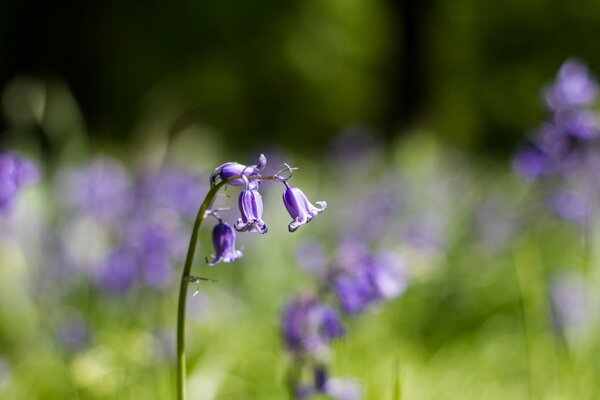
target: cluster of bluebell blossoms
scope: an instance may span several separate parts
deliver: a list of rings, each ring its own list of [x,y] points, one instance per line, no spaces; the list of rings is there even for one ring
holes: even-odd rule
[[[289,382],[292,395],[298,399],[309,399],[316,395],[325,395],[338,400],[357,400],[362,398],[362,390],[358,384],[352,380],[330,379],[328,364],[331,357],[331,342],[344,336],[346,332],[342,322],[342,316],[355,316],[386,300],[397,297],[405,290],[407,283],[407,272],[403,262],[396,253],[385,251],[372,254],[357,239],[345,238],[340,246],[346,250],[344,255],[325,267],[319,283],[321,288],[318,293],[302,293],[288,303],[282,312],[281,328],[286,348],[292,357],[292,365]]]
[[[549,112],[549,119],[540,126],[530,144],[522,149],[515,158],[514,165],[518,173],[526,179],[533,181],[555,182],[559,178],[562,182],[558,190],[553,190],[548,200],[551,210],[564,219],[583,224],[587,218],[585,199],[589,197],[587,190],[592,186],[599,184],[596,171],[598,167],[598,153],[593,144],[600,135],[600,117],[593,109],[598,93],[598,84],[583,63],[574,59],[569,59],[561,67],[555,82],[542,90],[543,101]]]
[[[311,203],[300,188],[288,185],[288,181],[293,173],[293,168],[286,165],[286,168],[269,177],[261,175],[267,164],[267,159],[262,153],[256,164],[248,166],[235,162],[227,162],[216,168],[210,178],[211,185],[215,186],[223,182],[229,185],[245,187],[240,193],[238,202],[240,215],[233,227],[219,216],[218,210],[210,210],[208,214],[215,217],[218,221],[213,230],[212,237],[215,253],[210,260],[206,259],[207,263],[211,266],[221,262],[230,263],[244,255],[242,251],[235,248],[236,232],[256,232],[262,234],[267,233],[268,227],[262,218],[263,212],[263,203],[259,188],[262,181],[269,180],[279,181],[284,184],[283,201],[286,208],[292,219],[288,226],[289,232],[294,232],[301,226],[307,223],[324,211],[327,205],[324,201],[316,201],[316,206]],[[287,171],[289,176],[280,175]]]

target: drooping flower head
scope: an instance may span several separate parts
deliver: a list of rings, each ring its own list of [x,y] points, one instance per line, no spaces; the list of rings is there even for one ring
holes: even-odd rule
[[[267,233],[268,227],[262,219],[263,209],[263,204],[262,197],[257,188],[252,187],[249,180],[244,176],[244,179],[247,183],[247,188],[240,193],[239,200],[238,202],[241,216],[235,225],[235,229],[241,232],[247,231],[252,232],[258,232],[262,234]]]
[[[286,188],[283,194],[283,201],[286,208],[293,220],[288,226],[289,232],[294,232],[301,226],[309,222],[326,209],[327,205],[326,201],[316,201],[317,207],[310,203],[305,194],[298,187],[290,186],[285,181]]]
[[[267,161],[265,156],[261,153],[256,165],[247,166],[236,162],[228,162],[221,165],[214,170],[210,177],[210,182],[212,186],[237,176],[244,175],[248,177],[253,177],[258,176],[260,172],[265,168]],[[247,185],[246,180],[239,178],[228,182],[229,185],[238,186],[242,186]],[[252,186],[256,186],[259,182],[256,180],[252,180]]]
[[[206,260],[209,266],[214,266],[220,262],[229,263],[234,261],[242,256],[244,252],[235,249],[235,242],[236,234],[231,225],[221,220],[214,228],[212,234],[213,243],[215,250],[215,254],[212,261]]]

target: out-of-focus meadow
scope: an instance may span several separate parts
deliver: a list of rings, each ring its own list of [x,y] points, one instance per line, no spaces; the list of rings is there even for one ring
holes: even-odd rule
[[[217,281],[190,284],[187,319],[188,390],[190,399],[286,399],[296,389],[296,398],[373,399],[596,399],[600,397],[600,274],[599,117],[596,104],[600,59],[595,39],[600,31],[600,5],[590,0],[578,4],[534,2],[312,0],[299,2],[112,2],[6,2],[0,5],[0,86],[2,114],[0,129],[0,399],[169,399],[175,396],[175,328],[178,286],[194,220],[214,169],[228,160],[253,165],[261,152],[267,156],[266,174],[278,173],[285,163],[299,168],[290,180],[313,201],[327,200],[327,210],[297,232],[288,233],[290,218],[282,202],[283,185],[262,183],[266,235],[238,233],[237,244],[245,253],[236,262],[207,266],[204,259],[214,253],[210,223],[202,227],[192,274]],[[289,310],[309,298],[340,316],[341,329],[306,317],[296,338]],[[223,218],[233,224],[239,216],[237,187],[229,187],[216,198]],[[326,385],[318,385],[321,367],[327,370]],[[368,274],[368,296],[358,272]]]

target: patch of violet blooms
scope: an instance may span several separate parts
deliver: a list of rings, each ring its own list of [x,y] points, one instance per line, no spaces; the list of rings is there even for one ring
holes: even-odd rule
[[[286,349],[292,358],[292,364],[290,378],[290,390],[296,399],[309,399],[317,395],[326,395],[338,400],[357,400],[363,398],[363,390],[357,382],[351,379],[330,378],[328,364],[332,356],[331,346],[332,342],[345,336],[347,332],[343,322],[343,317],[355,317],[390,299],[397,297],[405,290],[408,280],[407,270],[400,256],[392,251],[371,252],[358,237],[347,237],[342,239],[337,259],[325,266],[320,258],[311,261],[308,266],[315,274],[321,288],[317,293],[302,293],[291,299],[284,309],[281,318],[281,329]],[[309,243],[307,248],[319,253],[314,243]],[[314,271],[322,267],[325,271]]]
[[[599,185],[598,174],[600,165],[599,154],[595,145],[600,134],[600,116],[592,109],[598,98],[598,83],[581,61],[569,58],[561,67],[555,81],[542,90],[543,101],[549,113],[549,118],[540,126],[528,145],[521,149],[513,161],[514,168],[520,176],[529,181],[547,181],[562,180],[564,184],[548,196],[549,207],[555,214],[564,219],[582,225],[588,220],[589,206],[585,200],[589,198],[589,188]]]
[[[75,234],[64,233],[63,257],[67,264],[78,264],[72,269],[89,271],[97,288],[112,294],[124,294],[136,287],[136,283],[142,283],[151,288],[165,289],[173,280],[173,265],[184,255],[189,219],[193,217],[197,203],[203,192],[204,186],[195,175],[181,170],[165,169],[144,172],[132,178],[117,160],[106,157],[98,157],[84,167],[61,171],[56,185],[58,200],[65,212],[68,228],[91,220],[97,235],[110,240],[94,257],[83,259],[72,254],[70,248],[79,246],[66,246],[70,242],[82,240]]]

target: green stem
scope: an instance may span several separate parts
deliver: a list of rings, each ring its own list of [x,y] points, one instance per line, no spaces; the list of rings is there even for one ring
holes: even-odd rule
[[[195,221],[183,271],[180,284],[177,318],[177,377],[176,375],[177,397],[178,400],[186,400],[186,368],[185,345],[185,319],[187,290],[193,261],[200,227],[206,217],[206,213],[213,203],[218,191],[229,182],[240,178],[240,176],[236,176],[221,182],[211,188],[201,205]],[[251,180],[272,180],[282,180],[277,176],[268,176],[264,177],[258,176],[248,177]]]
[[[206,212],[212,204],[218,191],[226,182],[222,182],[211,188],[204,200],[197,215],[193,229],[180,284],[177,319],[177,399],[182,400],[186,400],[186,369],[185,346],[185,318],[187,291],[192,264],[198,239],[199,228],[206,217]]]

